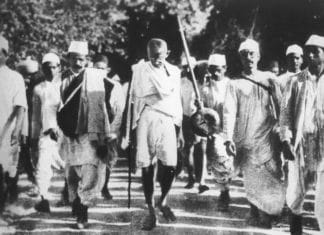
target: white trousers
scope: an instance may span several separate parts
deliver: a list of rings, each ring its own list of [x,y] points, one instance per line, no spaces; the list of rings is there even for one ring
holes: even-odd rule
[[[65,165],[64,161],[62,159],[59,154],[59,150],[57,142],[51,139],[49,135],[45,136],[41,136],[39,142],[39,157],[36,172],[36,179],[40,194],[42,196],[45,198],[48,198],[48,191],[53,173],[52,166],[59,170],[64,169]]]

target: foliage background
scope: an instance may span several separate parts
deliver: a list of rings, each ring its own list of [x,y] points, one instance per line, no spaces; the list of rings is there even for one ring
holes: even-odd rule
[[[88,40],[93,54],[100,53],[108,55],[112,66],[124,81],[130,78],[130,65],[144,57],[146,52],[145,46],[150,37],[161,37],[167,41],[171,50],[170,61],[178,64],[182,51],[182,47],[175,15],[180,16],[184,25],[191,53],[199,59],[206,59],[210,53],[218,52],[225,53],[228,61],[230,75],[240,70],[240,64],[236,53],[239,43],[247,37],[254,38],[260,42],[262,53],[261,67],[265,67],[269,60],[276,59],[283,65],[285,48],[293,42],[302,45],[311,33],[324,34],[324,1],[320,0],[181,0],[174,1],[168,0],[39,0],[0,0],[0,32],[9,39],[12,53],[18,57],[24,54],[31,54],[40,59],[42,54],[52,50],[62,54],[66,51],[71,40]]]

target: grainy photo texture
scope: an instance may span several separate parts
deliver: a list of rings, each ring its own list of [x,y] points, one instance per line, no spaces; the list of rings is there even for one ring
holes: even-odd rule
[[[316,235],[324,232],[324,0],[146,0],[0,0],[0,234],[179,234],[260,235],[301,234]]]

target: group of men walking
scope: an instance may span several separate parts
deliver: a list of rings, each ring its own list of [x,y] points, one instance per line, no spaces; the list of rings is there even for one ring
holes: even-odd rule
[[[167,44],[163,39],[153,38],[147,44],[147,61],[141,60],[132,67],[133,75],[126,95],[119,83],[108,77],[107,58],[98,56],[92,67],[87,66],[88,44],[81,41],[72,41],[68,50],[68,69],[60,73],[60,57],[54,53],[44,54],[42,61],[42,69],[44,77],[40,83],[33,88],[31,105],[27,105],[26,93],[22,76],[5,66],[9,47],[6,39],[0,37],[0,84],[2,105],[0,112],[1,192],[1,213],[4,209],[7,195],[15,180],[20,149],[20,136],[29,122],[31,143],[37,151],[37,159],[35,183],[39,191],[40,201],[34,206],[37,211],[50,212],[48,193],[53,167],[65,170],[65,190],[70,198],[64,200],[70,204],[79,229],[85,228],[88,220],[88,208],[94,205],[99,193],[111,200],[107,185],[112,167],[116,159],[118,142],[125,148],[135,142],[136,152],[133,156],[136,167],[141,169],[143,189],[148,211],[142,222],[142,230],[152,230],[157,224],[156,207],[167,221],[176,221],[176,216],[167,203],[167,198],[176,177],[179,154],[179,148],[184,153],[188,175],[187,189],[194,187],[195,180],[199,182],[198,191],[202,193],[210,188],[205,183],[207,172],[211,173],[220,189],[218,207],[220,211],[228,211],[230,203],[230,182],[238,173],[242,173],[247,198],[250,204],[250,211],[247,221],[249,225],[271,229],[273,219],[281,214],[286,203],[290,211],[290,230],[292,234],[302,234],[302,209],[305,196],[313,183],[317,182],[315,212],[320,228],[324,230],[324,203],[320,196],[324,190],[324,164],[322,160],[324,139],[324,77],[324,37],[312,35],[305,44],[304,51],[298,44],[287,47],[287,72],[277,78],[273,73],[258,70],[260,55],[259,44],[250,38],[241,43],[238,51],[242,64],[242,74],[231,79],[225,76],[227,67],[225,54],[213,54],[205,61],[196,63],[191,57],[185,64],[182,76],[180,69],[166,61],[169,52]],[[194,113],[201,113],[202,122],[209,130],[203,134],[196,132],[192,125]],[[198,89],[201,99],[197,100],[188,67],[193,67],[198,81]],[[161,185],[161,195],[157,203],[154,198],[156,181]],[[126,115],[124,137],[120,131],[122,118],[124,111]],[[304,55],[307,67],[301,70]],[[288,160],[288,169],[283,167]]]

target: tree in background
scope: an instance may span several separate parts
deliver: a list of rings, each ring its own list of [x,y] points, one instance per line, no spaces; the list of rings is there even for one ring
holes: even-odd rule
[[[183,51],[175,15],[179,14],[182,19],[191,53],[199,59],[206,59],[210,53],[220,52],[225,53],[228,61],[230,74],[235,74],[240,68],[240,63],[237,56],[237,49],[240,42],[247,37],[252,37],[260,42],[262,55],[261,67],[265,67],[267,61],[275,59],[283,62],[285,48],[292,43],[298,43],[302,45],[311,33],[316,33],[324,35],[324,0],[273,0],[269,1],[259,0],[206,0],[202,1],[194,0],[71,0],[0,0],[0,30],[10,41],[13,52],[17,55],[27,51],[40,59],[42,54],[51,50],[61,53],[66,51],[71,40],[88,40],[93,53],[102,53],[108,55],[113,67],[124,81],[130,78],[130,65],[145,57],[146,43],[152,37],[161,37],[168,42],[171,52],[169,59],[174,62],[178,62]]]
[[[255,39],[260,43],[262,58],[260,62],[260,67],[264,69],[269,61],[274,60],[279,60],[284,66],[285,49],[291,44],[296,43],[303,45],[310,34],[316,33],[324,36],[324,1],[320,0],[273,0],[269,1],[255,0],[215,0],[211,3],[213,7],[206,27],[201,34],[194,36],[192,44],[192,51],[200,58],[204,58],[211,53],[225,53],[228,61],[229,73],[233,75],[240,71],[240,62],[237,53],[237,49],[241,41],[248,37]]]

